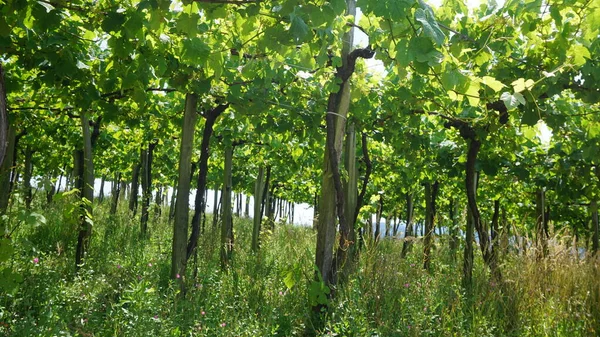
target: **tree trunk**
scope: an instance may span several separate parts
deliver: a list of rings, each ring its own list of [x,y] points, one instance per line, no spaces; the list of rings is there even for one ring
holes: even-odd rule
[[[316,191],[314,194],[313,209],[313,230],[317,230],[318,224],[318,212],[319,206],[318,201],[319,195]]]
[[[382,194],[379,194],[379,202],[377,211],[376,215],[375,228],[375,232],[374,237],[376,243],[380,238],[380,229],[382,214],[384,205],[383,196]]]
[[[271,221],[271,230],[274,230],[274,224],[276,217],[277,204],[277,199],[275,195],[276,189],[275,183],[271,185],[270,197],[270,201],[269,208],[268,217]]]
[[[232,168],[233,146],[230,144],[226,144],[225,149],[224,178],[223,177],[222,208],[221,244],[221,268],[226,269],[230,262],[233,250],[234,236],[233,238],[232,207]]]
[[[347,249],[342,249],[339,246],[334,259],[341,266],[336,269],[341,273],[341,280],[345,280],[352,271],[357,251],[355,243],[357,240],[356,236],[355,223],[356,219],[355,212],[357,212],[358,200],[358,169],[356,163],[356,133],[354,124],[348,124],[344,153],[344,165],[347,175],[347,181],[344,182],[345,213],[348,219],[348,230],[347,239],[350,244]]]
[[[66,191],[70,190],[73,184],[73,177],[74,167],[72,171],[71,169],[66,175],[65,191]]]
[[[207,185],[208,163],[208,159],[210,156],[210,140],[212,136],[214,125],[219,116],[230,106],[226,104],[224,105],[220,105],[205,113],[205,123],[200,147],[201,151],[199,162],[198,164],[199,168],[196,188],[195,209],[191,224],[192,230],[188,243],[187,250],[187,259],[189,259],[196,248],[198,239],[200,234],[200,221],[205,211],[206,205],[204,194]],[[216,220],[216,214],[213,215]]]
[[[330,93],[328,100],[326,115],[326,145],[325,150],[318,225],[316,255],[316,265],[320,274],[317,279],[322,279],[325,284],[334,286],[337,282],[337,273],[341,264],[345,263],[345,254],[336,258],[334,265],[333,252],[334,242],[336,238],[336,226],[339,220],[340,233],[339,244],[340,249],[347,250],[354,243],[349,240],[349,223],[346,219],[346,208],[342,181],[339,166],[350,100],[350,84],[349,79],[353,72],[356,60],[359,56],[366,57],[373,57],[373,52],[362,53],[358,50],[350,52],[353,45],[354,29],[350,29],[344,35],[341,56],[342,66],[337,68],[335,79],[339,84],[339,91]],[[346,0],[346,15],[356,16],[356,0]],[[321,306],[316,306],[313,310],[320,310]]]
[[[260,212],[261,219],[265,216],[269,217],[269,201],[270,195],[269,191],[270,183],[271,170],[271,166],[267,166],[266,176],[265,181],[265,183],[262,195],[261,206],[261,214]]]
[[[219,195],[220,185],[221,184],[217,183],[215,185],[213,203],[213,229],[217,229],[218,219],[218,211]]]
[[[155,217],[159,219],[162,213],[162,203],[163,197],[162,192],[163,194],[163,188],[162,186],[158,186],[157,191],[155,197]]]
[[[141,235],[146,237],[147,233],[147,227],[149,216],[149,209],[150,201],[152,194],[152,175],[151,173],[153,157],[153,152],[158,142],[154,141],[148,144],[148,149],[144,151],[141,170],[142,176],[142,201],[141,226]]]
[[[599,248],[599,223],[598,208],[597,199],[593,199],[590,204],[592,229],[593,236],[592,237],[592,256],[596,256],[597,253]]]
[[[369,213],[367,217],[367,220],[363,230],[364,237],[363,240],[372,240],[373,236],[373,214]]]
[[[60,192],[63,176],[62,171],[63,173],[66,169],[66,167],[64,165],[63,168],[60,175],[59,175],[56,188],[55,189],[55,190],[57,193]]]
[[[4,72],[1,61],[0,63],[0,167],[2,167],[5,160],[10,162],[10,158],[8,155],[10,150],[9,147],[10,144],[8,110],[4,80]],[[0,210],[1,213],[1,207]]]
[[[177,200],[175,204],[173,237],[172,252],[171,279],[181,279],[180,285],[182,289],[184,285],[186,262],[186,248],[189,214],[189,199],[190,185],[191,161],[193,150],[195,123],[197,119],[197,96],[194,94],[187,94],[185,104],[184,119],[182,127],[179,160],[177,191]]]
[[[466,165],[466,192],[468,201],[469,209],[473,216],[474,226],[478,234],[480,246],[484,261],[491,271],[493,277],[497,280],[501,280],[502,276],[495,257],[491,248],[490,239],[488,232],[484,228],[480,213],[478,208],[476,199],[477,191],[477,185],[472,183],[476,178],[476,170],[475,166],[478,153],[481,147],[481,141],[472,138],[469,142]]]
[[[50,183],[48,187],[46,189],[46,206],[50,205],[52,203],[53,199],[54,196],[56,192],[56,188],[55,184],[52,180],[52,179],[55,175],[55,174],[54,170],[51,174],[50,178]]]
[[[0,166],[0,216],[7,210],[9,202],[10,196],[10,186],[12,167],[13,160],[15,147],[16,137],[16,132],[14,126],[9,126],[7,138],[8,144],[7,148],[4,162]]]
[[[33,173],[33,152],[28,144],[25,150],[24,178],[23,183],[24,194],[25,204],[27,209],[31,209],[31,204],[33,196],[32,191],[31,181]]]
[[[261,223],[261,219],[260,215],[261,211],[261,204],[258,200],[262,200],[262,195],[264,188],[264,167],[260,166],[257,179],[255,183],[254,194],[254,214],[253,225],[252,248],[253,252],[257,252],[259,248],[259,239]],[[248,202],[247,205],[248,208]]]
[[[78,190],[78,194],[81,196],[83,194],[84,160],[84,155],[83,150],[79,149],[75,149],[73,153],[74,163],[73,167],[72,180],[73,188]]]
[[[120,178],[122,177],[120,175],[119,179],[121,179],[120,186],[120,199],[124,199],[128,198],[126,196],[128,189],[128,183]]]
[[[83,199],[81,206],[80,223],[80,227],[76,252],[76,269],[78,269],[82,262],[89,245],[89,239],[91,235],[92,227],[91,219],[87,216],[93,216],[92,210],[94,187],[94,176],[93,159],[90,127],[88,117],[86,113],[82,112],[80,116],[82,126],[83,142],[83,151],[77,151],[75,166],[77,170],[80,191]]]
[[[121,186],[119,183],[121,179],[121,172],[120,172],[115,175],[115,182],[113,185],[113,189],[111,192],[111,205],[110,214],[114,215],[117,211],[119,197],[121,192]]]
[[[430,183],[426,183],[425,186],[426,211],[425,224],[424,249],[424,269],[430,272],[430,252],[431,250],[435,226],[434,222],[436,213],[436,200],[439,187],[438,181],[435,181],[433,185]]]
[[[220,186],[222,186],[218,183],[215,183],[215,187],[213,197],[213,229],[217,228],[217,224],[219,217],[217,211],[219,200],[219,194]]]
[[[361,143],[363,159],[365,163],[365,174],[362,183],[362,187],[356,203],[356,208],[353,214],[352,224],[356,225],[360,211],[364,203],[364,198],[366,193],[367,187],[372,169],[372,163],[371,163],[368,151],[367,135],[363,132],[361,135]],[[360,249],[364,242],[364,230],[359,226],[358,248]]]
[[[18,157],[18,151],[20,139],[26,134],[26,131],[23,131],[15,136],[15,140],[13,148],[12,165],[11,163],[12,168],[10,176],[9,187],[9,194],[12,194],[19,180],[20,170],[19,172]]]
[[[385,220],[385,230],[384,237],[389,237],[391,233],[389,232],[394,228],[391,228],[391,223],[393,219],[393,218],[388,216]]]
[[[458,203],[455,198],[451,198],[449,206],[449,215],[451,223],[450,225],[449,232],[450,239],[449,246],[452,259],[454,260],[456,256],[455,253],[458,247],[459,241],[458,233],[459,231],[459,227],[457,215],[458,215]]]
[[[536,194],[536,240],[538,252],[538,258],[543,258],[547,256],[548,252],[547,237],[547,233],[544,227],[546,223],[545,212],[545,192],[542,187],[537,189]]]
[[[412,193],[406,193],[406,224],[404,240],[401,256],[403,258],[405,258],[412,245],[413,229],[413,212],[414,206],[413,201],[413,197]]]
[[[463,274],[462,285],[467,291],[470,295],[471,290],[472,282],[473,261],[474,257],[473,247],[474,235],[474,221],[472,213],[468,211],[467,218],[465,238],[465,246],[463,254]]]
[[[491,244],[492,254],[497,257],[499,253],[499,242],[498,238],[499,230],[500,205],[500,200],[496,199],[494,202],[494,211],[492,219],[491,230]]]
[[[98,202],[101,203],[103,202],[105,196],[104,195],[104,188],[106,176],[104,175],[102,175],[101,177],[100,192],[99,190]]]
[[[400,222],[399,219],[397,212],[397,211],[394,212],[393,221],[394,219],[393,226],[393,235],[395,238],[398,234]]]
[[[171,198],[169,206],[170,210],[169,211],[169,221],[170,221],[174,220],[175,216],[175,212],[177,200],[177,192],[178,188],[177,181],[176,181],[172,190],[171,194]]]
[[[500,260],[508,254],[509,242],[509,226],[506,212],[506,208],[502,207],[501,214],[501,221],[502,225],[499,231],[499,244],[500,246],[498,258]]]
[[[251,198],[250,195],[248,195],[246,196],[245,205],[244,216],[245,218],[249,218],[250,217],[249,213],[250,207],[250,202]],[[253,213],[256,214],[258,213]],[[256,191],[255,192],[256,194]]]
[[[131,191],[129,201],[129,210],[133,212],[133,216],[135,217],[137,210],[138,204],[139,182],[139,175],[141,168],[141,159],[143,155],[143,151],[141,151],[140,158],[140,163],[138,163],[134,166],[132,174]]]

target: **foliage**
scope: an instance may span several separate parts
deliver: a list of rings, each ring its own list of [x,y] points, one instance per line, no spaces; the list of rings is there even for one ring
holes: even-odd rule
[[[308,228],[278,225],[273,233],[264,237],[260,253],[255,255],[250,250],[251,222],[237,218],[235,224],[237,249],[234,264],[228,272],[220,271],[216,233],[207,232],[201,239],[203,249],[199,252],[197,278],[186,274],[188,286],[186,297],[178,297],[179,288],[169,278],[170,260],[166,251],[170,245],[169,226],[162,219],[150,223],[151,237],[149,241],[138,241],[137,225],[131,224],[124,205],[115,216],[110,216],[104,206],[96,209],[96,229],[85,265],[75,274],[71,261],[75,248],[73,242],[65,247],[58,236],[37,236],[40,227],[61,228],[67,224],[54,215],[64,206],[59,203],[55,211],[47,211],[47,223],[34,228],[24,227],[15,233],[14,269],[24,277],[18,291],[0,296],[1,332],[12,336],[53,335],[67,334],[78,335],[178,336],[191,334],[197,336],[304,336],[311,328],[309,298],[314,283],[312,264],[314,232]],[[438,242],[432,261],[433,273],[422,271],[419,255],[413,254],[406,260],[400,259],[401,241],[390,239],[369,247],[361,256],[356,274],[352,276],[330,304],[333,309],[324,329],[315,333],[325,336],[401,335],[416,336],[478,335],[537,336],[550,334],[560,336],[590,336],[598,332],[598,267],[592,262],[581,260],[558,242],[553,247],[553,257],[540,265],[533,255],[514,255],[505,260],[506,283],[503,287],[488,280],[481,256],[477,255],[474,278],[475,298],[466,299],[460,285],[460,262],[452,262],[445,238]],[[299,275],[294,286],[288,287],[290,271]],[[290,270],[290,257],[297,261]]]

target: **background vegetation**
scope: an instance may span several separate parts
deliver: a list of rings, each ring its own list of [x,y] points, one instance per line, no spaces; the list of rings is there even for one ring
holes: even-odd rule
[[[423,1],[329,0],[122,0],[0,0],[0,331],[8,335],[430,335],[599,335],[600,286],[598,282],[600,150],[600,3],[596,0],[473,2],[445,0],[433,6]],[[310,204],[314,212],[313,228],[293,227],[298,202]]]

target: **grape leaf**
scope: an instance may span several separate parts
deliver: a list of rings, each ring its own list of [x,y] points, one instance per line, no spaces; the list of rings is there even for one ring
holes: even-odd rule
[[[494,90],[496,93],[506,86],[504,84],[494,78],[490,76],[483,76],[482,81],[482,83]]]
[[[182,41],[182,45],[181,49],[182,53],[182,60],[187,63],[192,65],[196,65],[203,64],[207,59],[210,54],[210,47],[199,38],[193,38],[191,39],[186,39]]]
[[[310,29],[303,19],[299,16],[293,13],[290,13],[290,22],[291,22],[289,30],[292,36],[299,41],[304,41],[306,37],[308,37]]]
[[[513,94],[508,93],[510,92],[503,92],[500,98],[504,103],[508,109],[509,110],[513,109],[517,107],[521,104],[525,105],[526,101],[522,94],[518,93],[520,92],[516,92]]]
[[[427,11],[427,12],[421,8],[418,8],[415,12],[415,20],[421,23],[425,35],[432,39],[439,46],[443,45],[445,39],[445,35],[444,35],[432,14]]]

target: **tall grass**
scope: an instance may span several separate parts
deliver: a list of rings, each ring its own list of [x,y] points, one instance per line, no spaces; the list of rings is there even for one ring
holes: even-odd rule
[[[354,274],[338,289],[325,318],[326,323],[317,330],[308,300],[308,287],[313,277],[315,234],[312,229],[278,224],[273,232],[263,230],[260,253],[255,254],[250,251],[251,220],[234,219],[235,243],[233,262],[229,271],[220,271],[218,230],[212,228],[210,219],[199,244],[197,256],[188,262],[186,279],[187,289],[184,297],[169,278],[172,227],[164,218],[152,219],[149,238],[140,238],[139,221],[123,207],[114,217],[108,214],[108,203],[95,209],[94,232],[85,264],[76,275],[74,265],[76,228],[66,220],[63,211],[65,205],[60,202],[43,211],[48,223],[35,228],[20,228],[12,238],[16,249],[11,261],[12,268],[23,275],[24,281],[15,294],[0,294],[0,335],[15,336],[364,336],[597,336],[600,332],[600,274],[597,260],[575,258],[566,245],[554,242],[548,259],[538,260],[533,251],[526,255],[509,254],[502,259],[503,283],[492,283],[480,256],[476,254],[472,297],[467,297],[461,286],[462,252],[448,252],[446,238],[436,238],[431,273],[422,269],[422,244],[417,240],[407,258],[400,259],[402,240],[386,239],[376,245],[368,244],[361,251]],[[283,280],[291,269],[300,274],[300,280],[289,290]]]

